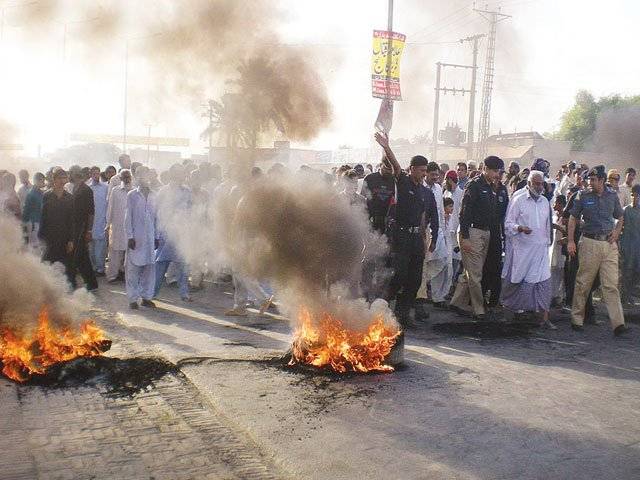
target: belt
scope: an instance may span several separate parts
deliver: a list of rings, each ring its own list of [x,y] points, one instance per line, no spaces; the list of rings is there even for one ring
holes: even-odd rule
[[[608,241],[608,240],[610,233],[600,234],[591,234],[583,232],[582,236],[593,240],[600,241]]]
[[[471,223],[470,228],[481,229],[479,230],[489,231],[491,227],[484,225]]]
[[[412,233],[420,233],[420,226],[398,226],[398,230],[403,232]]]

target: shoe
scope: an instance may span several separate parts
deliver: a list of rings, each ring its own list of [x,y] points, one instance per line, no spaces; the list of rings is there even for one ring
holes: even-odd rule
[[[416,321],[426,320],[429,319],[430,315],[425,309],[423,305],[418,305],[414,307],[414,311],[415,313],[414,317]]]
[[[557,330],[557,326],[556,326],[549,320],[545,320],[547,321],[543,321],[540,323],[540,327],[543,328],[551,330]]]
[[[272,295],[264,301],[261,305],[259,311],[259,316],[263,316],[267,310],[268,310],[272,303],[273,297],[273,295]]]
[[[246,309],[244,308],[234,308],[229,310],[225,311],[225,315],[228,316],[243,317],[247,317],[248,313]]]
[[[102,272],[96,271],[95,274],[96,277],[103,277],[105,276],[105,272]]]
[[[113,279],[111,279],[107,280],[107,283],[110,284],[115,284],[121,282],[119,281],[122,281],[117,278]]]
[[[574,324],[572,321],[571,326],[572,330],[573,330],[577,332],[583,332],[584,330],[584,329],[583,325]]]
[[[422,305],[430,303],[430,301],[426,298],[416,298],[415,302],[415,305]]]
[[[623,324],[615,328],[613,332],[615,337],[624,336],[625,336],[630,332],[631,328]]]
[[[156,305],[153,301],[149,300],[143,299],[141,303],[141,305],[149,308],[156,308]]]
[[[139,306],[137,302],[133,302],[129,304],[129,308],[132,310],[138,310],[139,308]]]
[[[439,301],[441,302],[433,302],[433,307],[437,309],[441,309],[444,310],[448,309],[448,305],[443,301]]]
[[[454,305],[449,305],[449,309],[457,314],[461,316],[468,317],[469,317],[473,315],[469,312],[461,308]]]
[[[571,314],[571,308],[567,306],[563,306],[561,310],[561,313],[566,314]]]
[[[185,302],[191,302],[193,301],[192,297],[188,296],[185,296],[181,297],[181,300]]]

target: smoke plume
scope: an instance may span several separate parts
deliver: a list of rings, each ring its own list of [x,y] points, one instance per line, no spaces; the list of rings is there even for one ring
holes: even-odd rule
[[[307,308],[317,320],[321,311],[332,314],[354,329],[363,329],[371,320],[373,314],[382,314],[390,326],[396,323],[384,301],[370,306],[361,297],[359,287],[364,259],[372,261],[386,255],[387,245],[383,237],[372,231],[364,208],[351,205],[346,197],[337,194],[333,185],[326,182],[323,174],[298,174],[293,175],[265,176],[259,179],[251,178],[221,186],[209,206],[206,221],[202,217],[204,210],[200,207],[185,215],[174,207],[181,203],[176,195],[167,202],[168,188],[159,193],[158,223],[188,263],[207,261],[210,266],[231,266],[234,276],[266,282],[274,288],[284,310],[294,322],[301,306]]]
[[[47,306],[53,322],[74,322],[80,320],[80,316],[90,305],[89,293],[78,291],[70,296],[68,292],[68,285],[60,265],[52,266],[42,263],[37,256],[24,250],[20,227],[14,219],[0,212],[0,277],[3,283],[0,292],[0,330],[6,327],[28,330],[36,327],[40,307]]]
[[[605,110],[599,113],[596,123],[596,130],[594,136],[594,142],[597,150],[613,157],[607,160],[608,163],[620,166],[634,165],[636,168],[640,167],[640,135],[640,106],[628,106],[619,108]]]

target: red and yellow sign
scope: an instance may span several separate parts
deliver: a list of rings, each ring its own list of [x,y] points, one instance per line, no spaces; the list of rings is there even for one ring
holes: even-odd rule
[[[406,36],[400,33],[376,30],[374,30],[373,37],[372,78],[372,91],[373,97],[380,98],[387,98],[393,100],[401,100],[400,81],[400,62],[405,42]],[[391,44],[391,55],[389,55],[389,44]],[[389,38],[391,32],[391,42]]]

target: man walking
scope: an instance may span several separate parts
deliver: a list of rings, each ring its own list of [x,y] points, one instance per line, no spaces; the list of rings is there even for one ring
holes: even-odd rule
[[[183,165],[175,164],[169,169],[169,184],[163,187],[157,194],[156,211],[158,222],[157,238],[159,239],[156,255],[156,276],[154,292],[155,297],[159,292],[170,264],[174,264],[174,273],[176,277],[182,301],[191,301],[188,288],[188,275],[186,263],[182,254],[178,251],[174,236],[180,222],[187,216],[191,206],[189,190],[183,185],[185,181],[185,171]]]
[[[541,325],[554,329],[555,327],[549,320],[549,312],[551,300],[551,272],[548,251],[552,238],[552,225],[550,204],[544,195],[544,173],[535,170],[530,172],[526,193],[519,195],[510,203],[505,222],[505,234],[509,243],[502,273],[503,282],[501,299],[504,306],[513,311],[537,312],[542,314]]]
[[[105,263],[107,244],[107,238],[105,233],[108,189],[108,185],[101,181],[99,167],[95,166],[90,170],[91,176],[89,186],[93,192],[94,208],[94,215],[92,231],[92,239],[90,245],[90,257],[96,276],[105,276]]]
[[[155,256],[154,251],[157,246],[156,229],[156,219],[154,203],[154,195],[150,190],[148,174],[148,168],[144,166],[139,166],[136,173],[137,188],[129,192],[127,196],[127,206],[125,214],[125,230],[127,237],[126,270],[126,287],[127,295],[131,309],[139,309],[138,301],[142,299],[141,305],[152,308],[156,308],[152,300],[154,294],[155,280]]]
[[[107,265],[106,274],[108,282],[112,283],[116,281],[120,275],[124,270],[125,253],[127,249],[127,237],[125,229],[125,215],[127,204],[127,196],[132,187],[132,178],[130,170],[122,170],[119,175],[122,183],[112,189],[109,198],[106,218],[105,233],[109,240],[108,255],[109,260]]]
[[[592,168],[588,175],[590,188],[580,192],[576,196],[568,226],[568,253],[572,256],[576,255],[577,247],[574,241],[574,233],[578,222],[583,221],[582,237],[579,243],[579,264],[571,314],[573,330],[582,331],[584,322],[586,301],[594,280],[599,272],[603,295],[614,334],[618,336],[626,333],[629,329],[625,325],[618,285],[618,249],[617,242],[623,226],[623,212],[617,194],[605,185],[607,175],[603,165]]]
[[[43,199],[45,183],[45,177],[41,172],[37,172],[33,178],[33,186],[27,195],[22,213],[22,220],[25,227],[28,243],[33,252],[38,252],[40,249],[39,241],[37,236],[41,221]]]
[[[52,263],[59,262],[64,265],[67,278],[72,287],[75,283],[75,278],[72,279],[72,255],[74,247],[73,220],[73,197],[63,188],[68,181],[68,175],[62,168],[56,167],[52,173],[52,188],[44,193],[42,201],[42,212],[38,234],[39,239],[44,243],[43,261]]]
[[[477,319],[485,319],[485,311],[481,285],[483,266],[487,255],[492,227],[495,230],[500,222],[498,197],[491,185],[498,180],[504,167],[504,163],[499,157],[489,156],[484,161],[483,173],[477,176],[469,182],[465,190],[461,208],[459,242],[464,270],[459,279],[451,304],[452,310],[465,315],[470,308]]]
[[[632,203],[632,190],[636,176],[636,170],[630,167],[625,170],[625,180],[623,184],[619,186],[618,195],[620,200],[621,206],[623,209]]]
[[[97,289],[98,285],[89,254],[89,245],[92,240],[92,234],[94,214],[95,210],[92,190],[86,184],[86,178],[79,166],[75,165],[69,169],[73,202],[73,237],[74,247],[72,267],[72,286],[76,288],[76,272],[79,272],[82,277],[85,284],[85,288],[89,291],[93,291]]]
[[[632,304],[632,296],[640,278],[640,185],[634,185],[632,189],[631,198],[632,203],[624,208],[624,222],[623,229],[620,240],[620,244],[622,257],[623,278],[622,287],[623,302],[626,304]]]
[[[435,251],[427,253],[425,264],[422,284],[418,293],[418,298],[427,298],[427,284],[431,284],[431,294],[434,307],[439,308],[445,308],[445,298],[448,293],[451,286],[452,268],[447,250],[448,241],[447,243],[444,237],[448,234],[445,227],[445,215],[443,201],[443,191],[441,186],[437,182],[440,176],[440,169],[437,163],[433,162],[429,162],[427,166],[427,174],[425,178],[426,187],[433,193],[436,203],[439,227]]]

